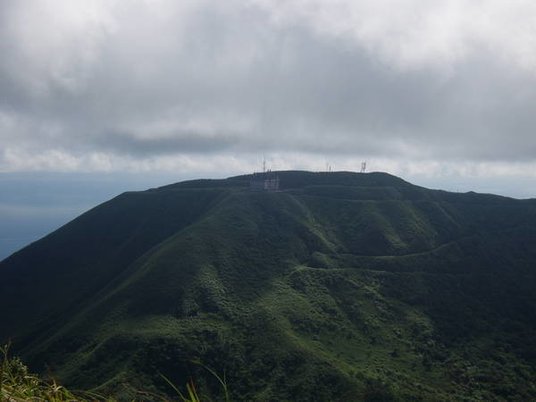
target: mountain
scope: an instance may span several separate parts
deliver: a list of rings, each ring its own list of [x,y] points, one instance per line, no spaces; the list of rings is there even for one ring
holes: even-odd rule
[[[204,366],[225,377],[233,399],[266,401],[383,400],[536,400],[536,200],[520,200],[475,193],[452,193],[419,187],[385,173],[319,173],[289,171],[278,172],[280,191],[251,191],[251,175],[215,180],[188,181],[146,191],[125,193],[91,210],[0,263],[0,341],[12,340],[14,348],[33,369],[51,373],[68,386],[111,392],[121,399],[131,398],[134,390],[173,392],[161,375],[180,385],[191,376],[202,393],[217,399],[223,394],[217,380]]]

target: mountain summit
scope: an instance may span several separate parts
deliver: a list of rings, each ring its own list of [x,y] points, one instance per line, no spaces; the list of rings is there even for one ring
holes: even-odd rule
[[[536,200],[517,200],[492,195],[452,193],[422,188],[385,173],[319,172],[275,171],[278,182],[266,191],[251,183],[263,176],[246,175],[220,180],[194,180],[139,192],[128,192],[102,204],[0,263],[0,341],[12,340],[15,348],[34,368],[49,371],[65,383],[79,388],[108,390],[121,399],[132,398],[132,388],[170,392],[160,373],[180,385],[191,376],[204,394],[219,397],[219,383],[202,365],[226,377],[233,400],[285,401],[336,400],[535,400],[536,390]]]

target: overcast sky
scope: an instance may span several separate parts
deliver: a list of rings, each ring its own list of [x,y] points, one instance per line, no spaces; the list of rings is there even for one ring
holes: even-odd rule
[[[126,172],[142,174],[181,172],[177,178],[228,175],[259,170],[264,153],[271,168],[323,170],[328,162],[335,170],[358,170],[362,160],[367,160],[369,169],[385,171],[435,187],[466,190],[463,183],[474,183],[474,189],[526,197],[536,195],[536,2],[529,0],[272,0],[215,1],[195,0],[0,0],[0,173],[7,177],[21,173],[122,174]]]
[[[368,159],[370,168],[401,174],[423,172],[433,176],[452,172],[471,175],[536,175],[536,3],[529,0],[398,0],[223,1],[127,0],[1,0],[0,17],[0,170],[4,172],[35,171],[99,172],[122,171],[247,171],[259,167],[263,151],[276,169],[291,168],[323,169],[327,161],[336,169],[358,169],[360,160]]]

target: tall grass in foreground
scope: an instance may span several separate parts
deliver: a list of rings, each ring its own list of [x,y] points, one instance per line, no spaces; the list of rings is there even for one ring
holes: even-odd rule
[[[196,389],[195,384],[191,378],[186,385],[186,394],[184,394],[164,375],[160,374],[161,377],[170,385],[180,398],[182,402],[202,402],[198,394]],[[223,379],[213,370],[205,366],[203,366],[206,370],[210,372],[218,381],[222,387],[224,394],[224,398],[225,402],[231,402],[226,381],[224,373]]]
[[[114,398],[87,391],[71,391],[60,385],[53,379],[46,381],[35,374],[30,373],[27,366],[17,357],[9,357],[9,345],[0,347],[0,402],[88,402],[97,401],[116,402]],[[177,394],[181,402],[200,402],[204,400],[199,395],[194,382],[191,378],[186,385],[186,393],[181,392],[179,388],[161,373],[162,378],[168,383]],[[167,402],[171,400],[163,396],[141,391],[136,391],[140,396],[140,400],[150,400]],[[224,392],[225,402],[230,402],[225,376],[222,378],[209,368],[205,367],[220,383]]]
[[[60,385],[53,379],[46,381],[34,374],[30,373],[26,365],[17,357],[9,357],[9,344],[0,348],[0,401],[13,402],[39,401],[56,402],[79,401],[112,401],[114,400],[91,392],[79,391],[81,392],[72,392]]]

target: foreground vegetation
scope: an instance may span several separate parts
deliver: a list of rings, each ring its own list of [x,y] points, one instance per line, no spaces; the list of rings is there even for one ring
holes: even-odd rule
[[[60,385],[52,378],[45,380],[36,374],[30,373],[28,368],[18,357],[9,357],[9,344],[0,348],[0,402],[88,402],[92,401],[117,402],[114,398],[88,391],[71,391]],[[178,387],[163,376],[163,378],[176,393],[178,402],[202,402],[194,383],[191,378],[186,385],[186,390],[182,392]],[[146,400],[171,402],[171,399],[163,395],[134,390],[135,395],[131,401]],[[223,393],[226,402],[230,402],[226,382],[215,373],[211,373],[221,382]]]
[[[536,202],[470,193],[458,194],[423,189],[386,174],[282,172],[280,176],[283,191],[276,193],[249,192],[247,176],[218,181],[187,182],[144,192],[124,194],[96,208],[0,264],[0,341],[13,338],[14,346],[37,372],[54,374],[63,384],[128,401],[138,397],[137,389],[172,398],[178,396],[169,384],[183,384],[195,377],[197,390],[205,399],[224,400],[220,380],[193,361],[200,361],[220,373],[226,373],[232,400],[323,401],[536,400]]]
[[[8,352],[8,346],[5,346],[0,349],[0,401],[15,402],[22,402],[33,401],[38,402],[42,401],[59,402],[104,400],[113,401],[99,395],[88,392],[80,392],[74,393],[62,386],[56,383],[53,379],[46,381],[35,374],[30,373],[26,365],[17,357],[9,357]]]

